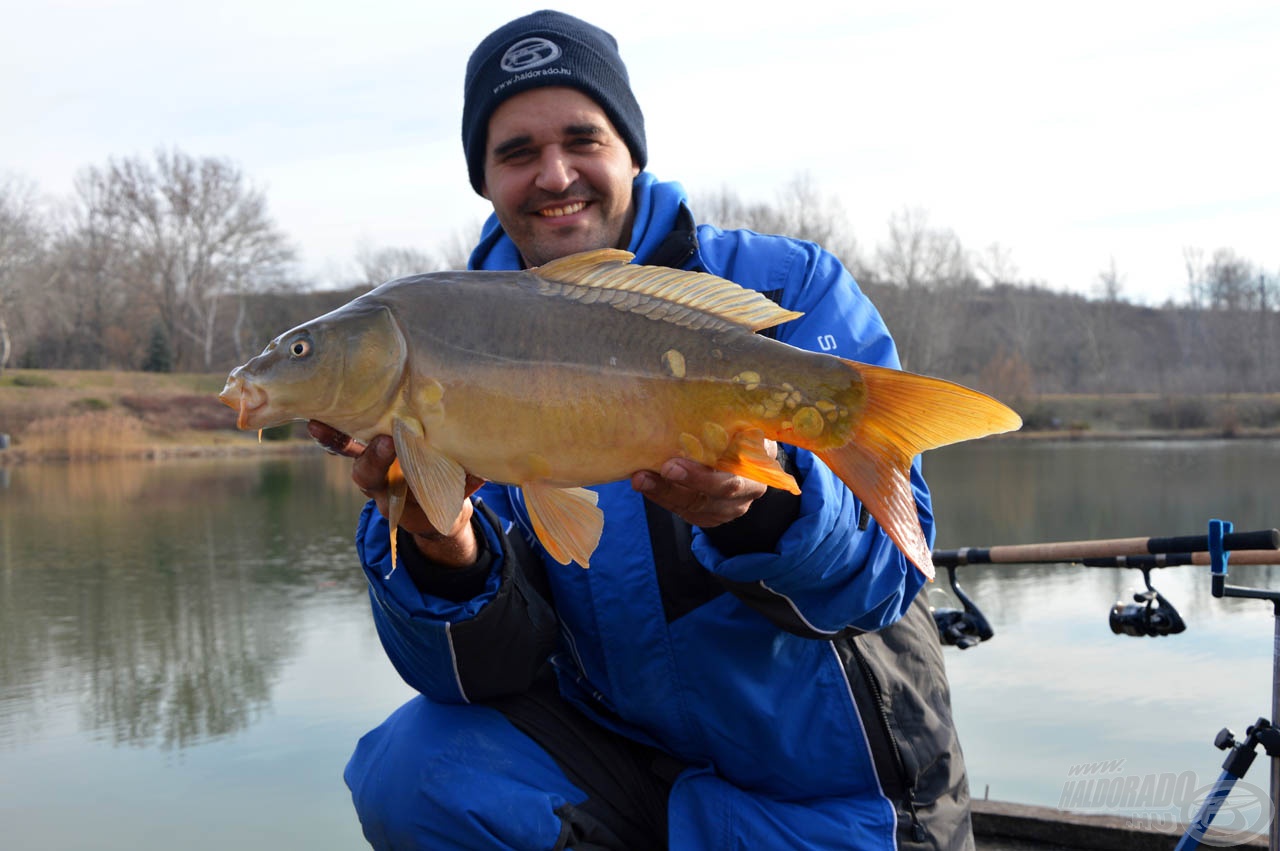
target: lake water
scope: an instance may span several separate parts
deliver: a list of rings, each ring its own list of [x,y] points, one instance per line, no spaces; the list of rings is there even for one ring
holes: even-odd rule
[[[0,468],[0,815],[5,847],[29,849],[352,849],[363,844],[340,772],[357,738],[410,696],[382,654],[371,624],[363,579],[355,563],[351,531],[362,500],[349,483],[347,462],[318,454],[284,460],[228,459]],[[1202,785],[1216,778],[1222,758],[1210,743],[1221,726],[1243,727],[1270,711],[1273,618],[1269,603],[1212,599],[1205,567],[1155,570],[1152,580],[1187,620],[1186,633],[1155,639],[1112,635],[1106,619],[1112,604],[1141,584],[1139,572],[1054,565],[961,567],[960,580],[992,622],[997,636],[974,649],[946,651],[956,714],[975,796],[1057,806],[1076,765],[1105,762],[1125,776],[1193,773]],[[1202,533],[1211,517],[1234,521],[1238,530],[1280,526],[1280,441],[1024,444],[988,441],[933,452],[925,463],[940,520],[939,548],[1061,540]],[[1232,583],[1280,588],[1280,569],[1231,566]],[[1266,789],[1265,759],[1247,779]],[[946,604],[941,582],[929,592]]]

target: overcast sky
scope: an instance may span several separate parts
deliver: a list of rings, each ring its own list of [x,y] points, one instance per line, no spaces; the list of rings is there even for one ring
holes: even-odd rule
[[[1185,297],[1184,249],[1230,247],[1272,276],[1280,272],[1280,4],[1273,0],[1198,0],[1194,2],[844,2],[827,4],[649,0],[640,4],[563,2],[555,7],[602,25],[617,37],[647,121],[650,171],[698,193],[727,187],[748,200],[769,201],[800,173],[843,206],[861,250],[869,255],[884,238],[890,214],[914,207],[976,252],[998,242],[1020,275],[1055,289],[1092,293],[1113,259],[1128,298],[1154,304]],[[468,185],[459,134],[463,72],[468,53],[492,28],[545,4],[427,0],[221,0],[196,4],[170,0],[0,0],[0,169],[28,179],[51,197],[68,197],[76,171],[121,156],[151,157],[159,147],[232,159],[267,196],[271,214],[300,250],[302,275],[331,283],[353,274],[357,246],[407,246],[429,251],[477,227],[489,209]]]

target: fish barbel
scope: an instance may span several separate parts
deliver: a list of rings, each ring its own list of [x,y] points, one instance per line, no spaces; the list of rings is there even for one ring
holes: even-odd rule
[[[1022,422],[1015,412],[986,395],[950,382],[800,349],[753,333],[801,316],[744,287],[708,274],[635,265],[629,252],[605,249],[565,257],[534,269],[505,272],[441,272],[394,280],[274,339],[261,354],[232,371],[219,399],[237,410],[240,429],[261,429],[293,420],[317,420],[366,442],[377,434],[392,434],[404,479],[434,527],[449,530],[461,515],[466,474],[521,488],[536,536],[556,561],[588,566],[604,525],[591,485],[614,481],[680,456],[798,494],[800,486],[766,451],[766,439],[810,450],[846,484],[911,562],[932,579],[931,553],[919,522],[908,471],[915,455],[931,448],[1016,429]],[[406,495],[403,482],[390,498],[392,550]]]

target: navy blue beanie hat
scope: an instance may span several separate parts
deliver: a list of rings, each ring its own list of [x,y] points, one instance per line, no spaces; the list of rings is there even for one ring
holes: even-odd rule
[[[614,38],[606,31],[564,13],[544,10],[513,20],[487,36],[469,58],[465,79],[462,136],[471,184],[477,192],[481,192],[489,120],[499,104],[520,92],[544,86],[564,86],[580,90],[600,106],[627,145],[637,165],[643,170],[647,157],[643,116],[629,84],[629,79]]]

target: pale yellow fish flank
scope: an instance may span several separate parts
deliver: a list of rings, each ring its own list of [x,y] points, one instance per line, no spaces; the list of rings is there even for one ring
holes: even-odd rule
[[[633,265],[628,252],[604,250],[571,256],[525,272],[438,272],[390,282],[341,308],[279,336],[262,354],[232,372],[220,399],[238,410],[240,428],[263,428],[293,419],[317,419],[364,441],[377,434],[392,434],[406,484],[436,529],[451,529],[459,516],[467,474],[520,487],[535,531],[551,559],[588,566],[603,529],[603,515],[589,486],[614,481],[680,456],[796,493],[799,485],[765,452],[766,439],[813,451],[858,497],[907,557],[932,578],[931,555],[917,517],[909,470],[913,457],[931,448],[1019,428],[1017,413],[985,395],[946,381],[804,351],[753,333],[799,317],[756,292],[707,274]],[[389,507],[393,530],[403,501]]]

